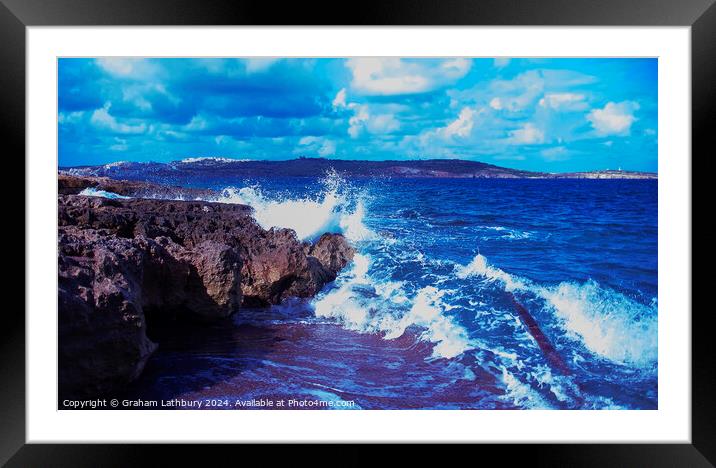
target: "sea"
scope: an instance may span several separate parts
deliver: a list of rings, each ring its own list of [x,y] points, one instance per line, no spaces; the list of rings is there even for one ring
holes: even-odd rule
[[[209,201],[249,204],[261,226],[292,228],[301,240],[312,241],[325,232],[342,233],[358,250],[352,262],[313,299],[293,299],[267,309],[243,309],[225,321],[200,326],[182,324],[149,336],[160,344],[143,373],[128,389],[127,398],[203,401],[213,409],[435,409],[658,409],[658,235],[657,180],[362,178],[344,178],[332,172],[317,178],[229,178],[219,173],[200,173],[181,179],[184,186],[216,189],[220,193]],[[109,196],[113,194],[85,192],[89,195]]]

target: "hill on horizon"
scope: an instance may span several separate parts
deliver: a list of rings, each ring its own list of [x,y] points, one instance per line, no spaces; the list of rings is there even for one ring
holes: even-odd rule
[[[657,173],[612,170],[562,173],[535,172],[508,168],[480,162],[456,159],[386,160],[382,161],[348,160],[317,158],[302,158],[276,161],[264,160],[248,160],[214,157],[196,157],[167,163],[147,162],[128,162],[122,161],[96,166],[59,167],[61,171],[76,175],[81,175],[117,178],[135,178],[136,173],[150,173],[156,176],[199,175],[219,171],[226,176],[251,177],[320,177],[332,170],[345,177],[447,178],[540,178],[624,178],[657,179]]]

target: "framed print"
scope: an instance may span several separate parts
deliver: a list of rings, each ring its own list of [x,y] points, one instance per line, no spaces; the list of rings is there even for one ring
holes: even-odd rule
[[[497,454],[510,442],[524,462],[579,465],[711,466],[714,461],[713,360],[708,313],[693,302],[692,245],[693,161],[712,143],[715,7],[708,0],[669,5],[645,0],[631,3],[547,2],[365,5],[352,19],[315,19],[303,8],[273,9],[250,2],[204,6],[187,2],[3,2],[3,113],[11,154],[24,155],[26,240],[25,319],[16,314],[4,340],[3,459],[10,466],[123,466],[158,443],[478,443]],[[367,464],[363,448],[355,444],[343,453],[345,464]]]

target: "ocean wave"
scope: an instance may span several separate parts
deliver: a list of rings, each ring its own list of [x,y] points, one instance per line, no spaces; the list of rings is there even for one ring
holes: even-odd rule
[[[418,340],[433,345],[429,360],[446,359],[445,365],[464,365],[462,379],[471,381],[476,380],[475,371],[492,373],[504,387],[504,393],[498,399],[509,405],[522,408],[549,409],[557,407],[560,403],[575,405],[579,400],[579,390],[575,388],[569,377],[554,376],[546,365],[535,365],[520,351],[506,349],[490,340],[472,337],[470,333],[449,311],[459,308],[450,302],[461,295],[458,291],[429,286],[418,289],[413,295],[405,291],[410,287],[403,282],[385,281],[371,275],[372,265],[369,256],[359,254],[356,258],[355,268],[338,281],[339,287],[320,294],[313,302],[314,313],[316,317],[339,322],[344,328],[362,333],[377,333],[387,340],[399,339],[409,333]],[[525,339],[529,342],[529,335],[525,332]]]
[[[364,194],[355,190],[335,172],[330,172],[321,181],[322,189],[314,195],[301,198],[292,198],[285,196],[268,196],[258,184],[244,187],[226,187],[216,196],[203,197],[185,196],[179,192],[170,196],[163,194],[145,194],[144,198],[168,199],[188,201],[202,201],[232,204],[243,204],[251,206],[254,210],[253,215],[257,222],[266,230],[275,227],[293,229],[300,240],[314,240],[326,232],[340,233],[353,242],[378,239],[377,235],[367,227],[364,221],[366,214]],[[93,188],[85,188],[79,195],[119,199],[127,199],[131,197]]]
[[[80,195],[105,198],[112,199],[130,199],[131,197],[122,195],[107,191],[97,189],[89,187],[82,190],[79,194]]]
[[[596,282],[591,280],[583,284],[564,282],[553,288],[542,288],[541,295],[550,303],[568,335],[579,338],[589,350],[597,354],[618,363],[625,363],[648,367],[658,361],[658,335],[656,310],[636,302],[619,293],[603,288]]]
[[[259,185],[243,187],[228,187],[222,190],[220,196],[207,201],[244,204],[251,206],[254,210],[254,218],[264,228],[280,227],[293,229],[301,240],[315,239],[325,232],[342,233],[351,241],[371,240],[376,235],[364,224],[365,206],[361,194],[351,189],[344,179],[333,172],[328,174],[321,182],[323,189],[313,197],[308,196],[303,198],[273,197],[266,195]]]
[[[370,255],[356,254],[350,269],[338,277],[336,288],[321,293],[313,302],[313,307],[316,317],[329,318],[339,321],[345,328],[364,333],[381,333],[385,339],[395,339],[404,335],[407,329],[412,327],[418,330],[418,339],[434,344],[432,357],[437,358],[454,358],[472,347],[467,330],[444,313],[451,308],[442,298],[449,292],[430,286],[421,288],[411,298],[405,291],[401,282],[387,281],[374,278],[369,274],[371,259]]]
[[[651,366],[656,363],[658,357],[656,304],[644,305],[618,292],[600,285],[596,281],[590,280],[581,284],[573,282],[563,282],[555,286],[543,286],[507,272],[491,265],[483,255],[477,254],[467,266],[455,265],[455,275],[461,279],[475,277],[497,282],[508,292],[522,292],[529,293],[543,300],[546,308],[552,312],[560,327],[568,337],[578,340],[591,352],[616,363],[645,367]]]
[[[502,226],[486,226],[478,226],[479,229],[486,232],[486,235],[481,236],[482,241],[496,238],[510,240],[522,240],[532,238],[536,235],[531,231],[527,231],[509,228]]]
[[[539,409],[551,409],[552,405],[547,402],[542,395],[528,384],[524,383],[505,367],[501,367],[501,377],[506,393],[500,399],[511,404],[518,408]]]

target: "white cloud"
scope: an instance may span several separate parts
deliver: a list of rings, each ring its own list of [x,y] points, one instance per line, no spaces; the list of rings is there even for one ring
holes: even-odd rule
[[[609,102],[601,109],[593,109],[587,116],[587,120],[590,121],[597,134],[602,136],[611,135],[628,135],[632,124],[636,119],[634,112],[639,109],[638,103],[631,101],[624,101],[619,103]]]
[[[246,72],[250,74],[264,71],[268,69],[275,63],[280,59],[273,58],[250,58],[245,60]]]
[[[96,59],[96,62],[103,70],[112,75],[118,77],[131,77],[135,78],[144,77],[151,74],[155,71],[155,67],[145,59],[139,58],[127,58],[108,57]]]
[[[81,121],[84,115],[83,111],[68,112],[70,113],[58,112],[58,123],[63,124],[73,124],[77,123]]]
[[[200,131],[205,130],[209,127],[209,123],[207,119],[202,115],[196,115],[192,117],[190,122],[181,128],[185,131]]]
[[[311,136],[304,136],[299,140],[298,144],[301,145],[309,145],[320,141],[321,140],[319,137]]]
[[[342,88],[336,95],[333,101],[332,102],[333,107],[335,108],[339,108],[346,107],[346,89]]]
[[[391,114],[380,114],[372,117],[366,122],[366,127],[370,134],[386,134],[394,132],[400,128],[400,122]]]
[[[523,127],[509,132],[510,136],[507,142],[514,144],[538,144],[544,142],[544,133],[533,124],[531,123],[526,123]]]
[[[451,106],[455,107],[454,101],[460,104],[457,106],[478,105],[487,102],[490,108],[506,113],[523,113],[535,110],[535,106],[541,105],[536,109],[558,108],[562,110],[586,110],[588,94],[584,93],[578,93],[569,91],[576,86],[583,86],[593,82],[595,77],[562,70],[534,69],[519,74],[510,79],[501,79],[497,78],[485,83],[479,81],[474,87],[463,89],[452,89],[448,91],[451,101]]]
[[[180,100],[168,92],[165,86],[159,83],[155,83],[139,82],[141,83],[123,84],[121,88],[123,101],[133,104],[134,106],[143,111],[152,111],[152,103],[146,99],[146,96],[153,94],[161,94],[170,102],[175,105],[179,104]]]
[[[136,86],[129,86],[122,89],[123,99],[124,101],[133,103],[137,108],[146,111],[150,111],[152,108],[152,104],[144,97],[148,90],[144,87]]]
[[[347,60],[346,65],[352,72],[352,80],[351,85],[354,90],[369,95],[393,95],[425,92],[453,82],[465,76],[471,67],[471,61],[464,59],[449,59],[440,63],[437,67],[424,62],[411,62],[398,58],[356,58]]]
[[[539,101],[539,105],[545,108],[548,108],[556,110],[562,110],[577,111],[586,109],[587,105],[585,99],[585,95],[574,93],[548,93]]]
[[[103,108],[94,111],[90,119],[91,123],[98,128],[109,130],[115,133],[126,134],[131,134],[144,133],[147,128],[146,124],[131,125],[127,124],[119,123],[114,116],[109,113],[110,105],[106,103]]]
[[[491,83],[489,91],[495,97],[490,101],[490,105],[493,109],[500,110],[506,110],[512,112],[517,112],[531,106],[543,93],[545,85],[545,81],[541,73],[531,71],[520,74],[511,80],[497,80]]]
[[[427,78],[403,66],[400,59],[363,58],[349,60],[347,64],[353,73],[352,85],[354,89],[369,94],[380,94],[384,95],[414,93],[426,91],[429,85]]]
[[[444,128],[442,132],[445,137],[453,137],[455,136],[464,138],[470,135],[474,124],[474,118],[478,112],[470,108],[466,107],[461,110],[461,111],[457,119]]]
[[[342,88],[336,95],[332,102],[334,109],[352,109],[353,115],[349,120],[348,134],[353,138],[357,138],[361,133],[365,131],[371,134],[388,134],[400,129],[401,125],[399,120],[395,116],[394,112],[402,109],[402,106],[396,105],[384,105],[380,107],[383,112],[377,114],[373,114],[368,104],[360,104],[353,102],[347,102],[347,93],[345,88]]]
[[[445,74],[450,77],[461,78],[467,74],[471,67],[471,61],[467,59],[463,58],[455,58],[457,59],[448,60],[441,63],[440,67]]]
[[[367,105],[360,105],[352,104],[350,107],[354,109],[354,114],[349,120],[349,127],[348,131],[349,135],[353,138],[357,138],[365,126],[365,122],[367,122],[370,117]]]
[[[499,57],[494,59],[494,66],[497,68],[503,68],[509,64],[510,60],[510,58],[503,57]]]
[[[485,112],[485,109],[476,109],[468,107],[463,107],[456,119],[451,122],[446,126],[425,131],[415,138],[411,136],[406,136],[404,141],[415,141],[421,149],[429,148],[435,155],[452,156],[451,152],[440,148],[444,142],[453,142],[456,138],[463,142],[470,141],[479,116]]]
[[[314,153],[321,157],[325,157],[333,155],[336,153],[337,146],[335,141],[313,136],[305,136],[300,139],[298,143],[301,148],[297,148],[293,153]]]
[[[325,157],[327,156],[334,155],[336,152],[336,144],[335,142],[327,139],[319,149],[318,152],[319,156]]]
[[[358,138],[364,131],[371,134],[388,134],[400,129],[400,123],[392,113],[384,113],[372,115],[368,105],[359,105],[355,103],[348,103],[347,107],[353,109],[354,114],[349,120],[349,125],[348,134],[353,138]]]

